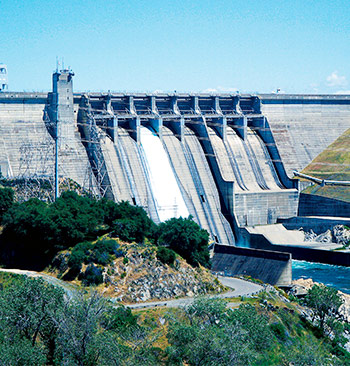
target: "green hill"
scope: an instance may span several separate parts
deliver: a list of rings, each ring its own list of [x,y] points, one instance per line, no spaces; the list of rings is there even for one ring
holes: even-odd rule
[[[322,179],[345,181],[350,181],[350,128],[314,159],[302,172],[302,173]],[[350,202],[350,186],[326,186],[322,187],[315,184],[302,191],[305,193],[314,194],[328,197],[342,200]]]

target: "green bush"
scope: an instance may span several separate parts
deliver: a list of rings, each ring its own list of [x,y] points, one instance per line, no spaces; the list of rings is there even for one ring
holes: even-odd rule
[[[123,255],[124,253],[120,248],[118,243],[114,240],[110,239],[102,238],[95,243],[91,250],[91,255],[90,253],[89,261],[103,265],[106,265],[112,262],[114,256],[119,257]]]
[[[137,327],[137,322],[138,316],[132,313],[131,309],[123,306],[119,306],[116,308],[111,308],[109,312],[104,314],[103,318],[102,323],[103,328],[107,330],[111,330],[119,332],[121,331],[123,332],[131,328]]]
[[[99,226],[103,224],[103,214],[100,205],[94,200],[90,198],[80,196],[74,192],[68,191],[62,193],[61,197],[58,199],[50,206],[49,213],[51,219],[54,223],[54,237],[55,247],[59,250],[69,247],[84,240],[94,240],[99,233]]]
[[[207,231],[200,228],[200,226],[192,220],[192,217],[187,218],[183,218],[173,218],[159,225],[159,231],[161,234],[158,240],[158,244],[167,246],[187,260],[192,265],[197,266],[200,264],[206,267],[210,267],[209,251],[208,248],[209,235]]]
[[[158,247],[157,252],[157,256],[158,260],[162,262],[164,264],[173,265],[174,262],[176,258],[176,253],[172,250],[165,247]]]
[[[87,250],[80,245],[78,243],[78,245],[74,247],[70,256],[68,260],[68,265],[71,267],[76,266],[80,266],[85,262],[87,255]],[[81,244],[85,244],[86,243],[81,243]],[[87,243],[90,244],[88,241]]]
[[[100,203],[104,205],[104,222],[110,226],[114,236],[118,237],[122,240],[130,242],[142,242],[147,237],[152,239],[156,230],[156,226],[152,220],[148,217],[146,212],[142,207],[134,206],[125,201],[119,203],[107,202],[105,201]]]
[[[288,334],[283,324],[279,323],[274,323],[270,325],[270,327],[272,331],[278,339],[284,341],[288,339]]]
[[[10,188],[0,188],[0,224],[3,216],[8,209],[13,205],[14,195],[14,190]]]
[[[81,273],[80,277],[79,278],[85,286],[94,285],[98,285],[102,283],[103,283],[103,281],[102,270],[98,267],[92,264],[90,264],[86,269],[84,273]]]

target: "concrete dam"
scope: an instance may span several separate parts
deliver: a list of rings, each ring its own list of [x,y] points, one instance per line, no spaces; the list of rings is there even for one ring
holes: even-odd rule
[[[49,93],[0,92],[0,167],[2,176],[9,179],[50,179],[54,176],[55,158],[54,149],[56,139],[58,148],[58,174],[61,179],[68,178],[98,196],[120,201],[124,200],[143,207],[156,223],[171,217],[190,215],[203,228],[207,230],[213,243],[228,245],[240,244],[242,228],[258,225],[275,224],[278,219],[286,219],[297,216],[300,185],[293,177],[292,170],[301,170],[350,126],[350,96],[326,95],[315,96],[271,94],[266,95],[206,94],[181,94],[73,93],[73,73],[67,69],[53,74],[53,90]]]

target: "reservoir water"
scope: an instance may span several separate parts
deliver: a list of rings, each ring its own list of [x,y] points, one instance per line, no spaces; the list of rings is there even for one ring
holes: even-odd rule
[[[188,217],[189,213],[184,201],[175,176],[166,152],[161,141],[155,132],[145,127],[141,126],[140,130],[141,140],[141,144],[143,148],[147,164],[147,168],[152,190],[156,203],[157,210],[160,221],[164,221],[173,217]]]
[[[319,263],[314,263],[310,262],[293,260],[292,263],[292,275],[294,280],[301,278],[311,278],[315,282],[319,282],[324,284],[328,286],[334,287],[339,290],[345,293],[350,294],[350,267],[338,266]]]

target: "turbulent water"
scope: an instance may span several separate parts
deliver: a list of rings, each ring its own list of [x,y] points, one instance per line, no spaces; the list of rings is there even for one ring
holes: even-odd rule
[[[328,286],[332,286],[345,293],[350,294],[350,267],[337,266],[319,263],[314,263],[310,262],[293,260],[292,267],[293,273],[292,275],[294,280],[301,278],[311,278],[314,282],[318,282],[323,283]]]
[[[140,130],[141,136],[141,142],[147,162],[151,185],[157,208],[160,221],[164,221],[173,217],[187,217],[189,214],[181,193],[173,171],[169,161],[168,156],[164,149],[161,141],[155,132],[152,131],[145,127],[141,126]]]

